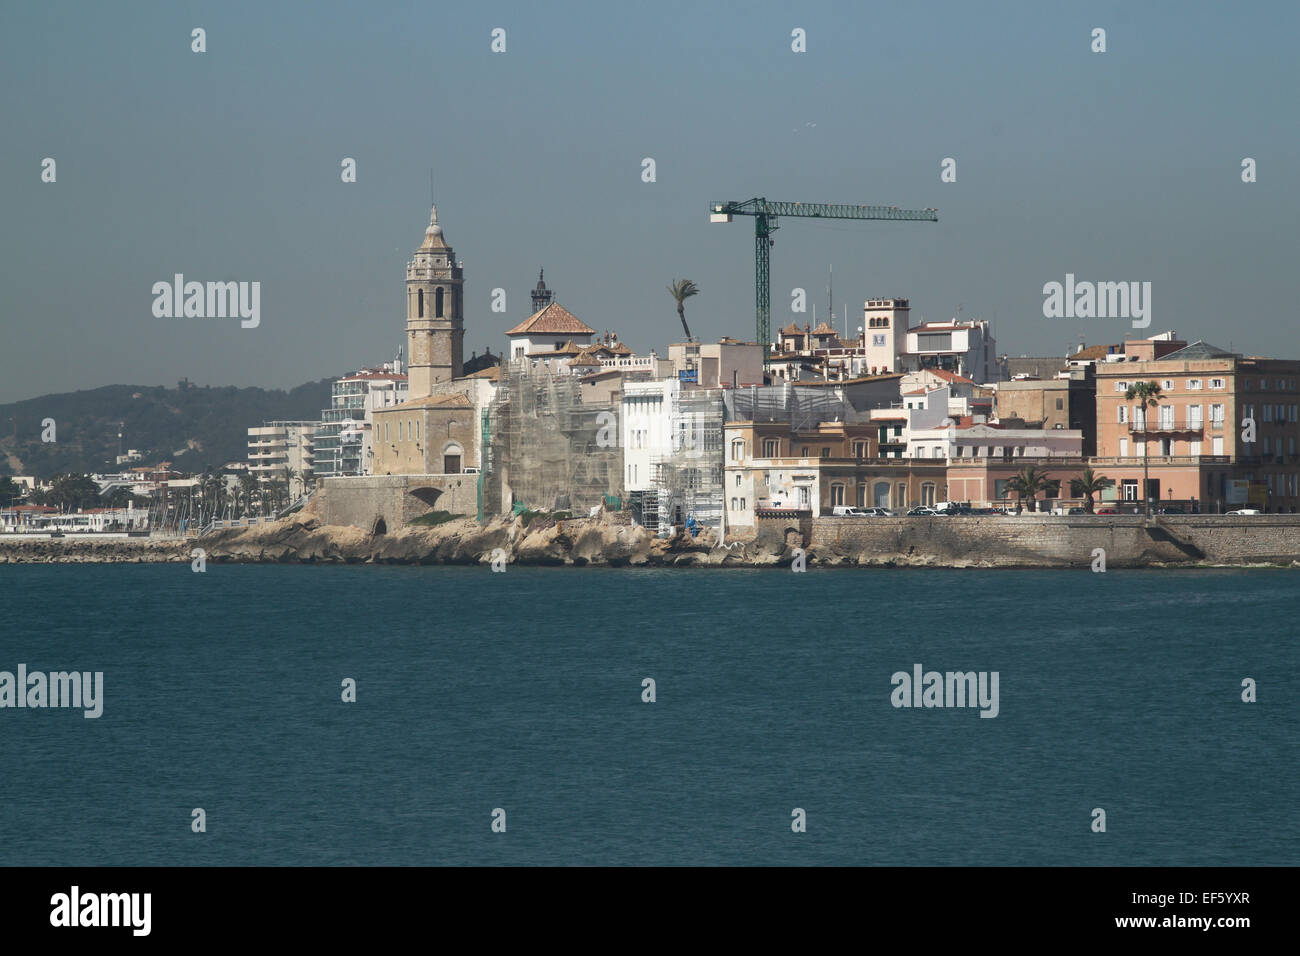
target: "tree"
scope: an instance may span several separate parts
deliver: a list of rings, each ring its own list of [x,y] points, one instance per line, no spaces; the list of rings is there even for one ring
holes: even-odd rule
[[[684,304],[685,300],[698,294],[700,290],[695,282],[688,279],[678,280],[674,279],[668,288],[676,303],[676,308],[683,327],[687,342],[693,341],[684,314]]]
[[[0,501],[3,501],[5,507],[11,506],[14,498],[22,496],[24,490],[9,476],[0,476]]]
[[[250,474],[244,474],[239,477],[238,487],[242,500],[242,515],[247,517],[252,509],[253,497],[257,487],[257,479]]]
[[[1143,448],[1143,494],[1145,515],[1150,518],[1151,510],[1151,499],[1149,487],[1148,445],[1147,438],[1147,408],[1158,408],[1162,390],[1160,385],[1154,381],[1136,382],[1128,387],[1125,394],[1127,400],[1139,399],[1139,409],[1141,416],[1140,426]],[[1136,420],[1132,425],[1138,425]]]
[[[99,503],[98,487],[90,477],[85,475],[59,474],[52,479],[50,488],[36,493],[32,496],[37,504],[56,507],[65,512],[94,507]]]
[[[1094,512],[1094,495],[1114,486],[1114,480],[1108,477],[1095,474],[1091,467],[1085,467],[1080,478],[1071,479],[1071,494],[1076,497],[1086,497],[1085,509],[1090,514]]]
[[[1031,511],[1037,511],[1037,494],[1052,487],[1054,482],[1044,472],[1040,472],[1033,466],[1025,466],[1020,472],[1007,481],[1007,487],[1011,490],[1016,491],[1022,500],[1028,499]]]
[[[292,487],[293,481],[299,477],[298,470],[290,466],[286,466],[284,470],[285,484],[285,497],[287,501],[293,501],[293,496]]]

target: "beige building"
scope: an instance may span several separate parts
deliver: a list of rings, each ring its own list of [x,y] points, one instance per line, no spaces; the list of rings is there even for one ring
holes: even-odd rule
[[[434,205],[424,239],[406,269],[408,369],[409,393],[412,400],[430,396],[433,384],[460,377],[463,373],[463,270],[461,264],[455,261],[453,249],[446,243]]]
[[[669,360],[679,380],[696,384],[702,388],[763,385],[763,350],[760,344],[723,337],[717,343],[673,343],[669,345]]]
[[[396,406],[374,412],[374,475],[446,475],[463,473],[468,469],[477,470],[479,459],[479,418],[471,401],[460,391],[411,400]]]

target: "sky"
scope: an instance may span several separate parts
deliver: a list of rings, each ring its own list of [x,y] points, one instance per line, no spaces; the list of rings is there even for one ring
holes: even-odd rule
[[[540,266],[558,301],[598,331],[612,330],[640,354],[682,338],[668,282],[689,277],[703,290],[686,304],[692,332],[703,339],[755,337],[752,222],[709,223],[710,202],[748,199],[937,207],[939,223],[781,220],[772,251],[772,325],[826,319],[828,268],[833,268],[835,324],[857,330],[867,297],[908,296],[915,320],[991,319],[1000,353],[1040,356],[1167,329],[1250,354],[1300,359],[1296,322],[1300,147],[1297,106],[1300,5],[1288,2],[858,3],[555,3],[223,2],[10,4],[0,36],[0,402],[112,384],[288,387],[389,360],[404,341],[404,270],[429,221],[430,170],[444,234],[465,266],[465,353],[506,349],[505,331],[526,317]],[[155,317],[152,287],[179,272],[188,280],[260,282],[260,324],[244,329],[238,319]],[[1151,282],[1151,327],[1136,333],[1124,318],[1045,318],[1043,286],[1075,280]],[[807,290],[808,311],[792,313],[793,289]],[[193,28],[206,31],[206,53],[191,51]],[[342,182],[343,159],[356,160],[356,183]],[[1242,182],[1242,159],[1255,159],[1256,182]],[[507,312],[491,311],[495,288],[505,289]],[[956,181],[941,181],[944,159],[956,160]],[[1106,52],[1093,52],[1093,29],[1105,29]],[[505,30],[505,53],[491,50],[495,28]],[[44,159],[55,160],[55,182],[42,182]],[[792,50],[794,30],[804,30],[806,52]],[[643,182],[644,159],[654,159],[654,182]]]

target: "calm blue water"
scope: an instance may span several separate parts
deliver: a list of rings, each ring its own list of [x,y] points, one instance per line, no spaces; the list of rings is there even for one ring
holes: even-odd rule
[[[210,566],[204,575],[178,565],[0,567],[0,670],[104,670],[105,714],[93,721],[72,710],[0,709],[0,862],[7,864],[1300,864],[1300,778],[1296,758],[1300,577],[1289,571],[747,571],[662,571],[405,567]],[[981,720],[976,709],[893,709],[890,675],[920,662],[928,669],[1000,671],[1000,716]],[[1241,678],[1259,681],[1259,703],[1240,702]],[[1091,808],[1107,810],[1107,834],[1090,833]],[[342,678],[357,680],[358,703],[340,702]],[[190,832],[192,808],[206,809],[208,833]],[[641,703],[641,679],[657,680],[657,703]],[[807,833],[791,833],[792,808],[807,810]],[[506,809],[507,833],[491,833],[491,812]]]

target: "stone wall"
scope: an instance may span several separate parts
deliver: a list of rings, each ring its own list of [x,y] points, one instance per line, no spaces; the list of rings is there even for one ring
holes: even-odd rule
[[[430,511],[446,511],[453,514],[473,516],[477,514],[477,474],[456,474],[452,475],[401,475],[329,478],[320,480],[310,510],[323,524],[358,527],[368,532],[375,530],[377,521],[383,519],[385,531],[395,531],[417,517]]]
[[[1092,565],[1094,548],[1105,549],[1107,566],[1135,566],[1153,563],[1243,563],[1300,561],[1300,515],[1222,516],[1165,516],[1146,522],[1141,516],[1023,516],[1015,517],[816,518],[799,531],[812,554],[859,563],[887,563],[902,560],[920,563],[1080,567]],[[798,525],[781,518],[760,518],[756,529],[758,540],[778,540]]]

